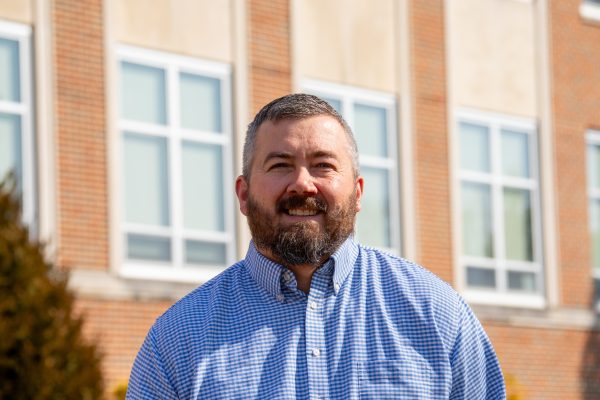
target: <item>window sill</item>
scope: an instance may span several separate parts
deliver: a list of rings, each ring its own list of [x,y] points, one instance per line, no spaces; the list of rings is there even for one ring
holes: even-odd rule
[[[462,295],[469,304],[489,306],[500,306],[527,309],[540,310],[546,308],[546,299],[542,296],[538,294],[505,293],[499,293],[483,290],[468,289],[462,292]]]
[[[591,4],[590,2],[583,1],[579,7],[579,12],[584,21],[596,25],[600,25],[600,5],[595,4]]]

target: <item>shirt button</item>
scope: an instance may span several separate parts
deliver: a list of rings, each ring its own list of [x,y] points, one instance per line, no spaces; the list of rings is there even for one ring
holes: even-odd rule
[[[289,271],[285,271],[283,274],[283,278],[285,282],[289,282],[291,279],[291,272]]]
[[[309,307],[313,310],[315,310],[317,307],[317,303],[315,301],[311,301],[309,304]]]
[[[312,356],[317,357],[319,357],[321,353],[319,349],[317,348],[313,348],[311,352]]]
[[[284,295],[282,294],[277,294],[276,297],[277,301],[282,302],[284,301]]]
[[[341,286],[337,283],[335,284],[334,285],[334,289],[337,291],[339,291],[340,287]]]

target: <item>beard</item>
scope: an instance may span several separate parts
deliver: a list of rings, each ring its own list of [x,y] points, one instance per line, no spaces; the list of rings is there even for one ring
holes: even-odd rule
[[[284,213],[291,208],[298,208],[322,212],[324,216],[324,225],[317,224],[313,221],[299,222],[285,225],[276,222],[276,216],[260,206],[253,196],[249,195],[247,219],[253,239],[258,249],[268,250],[279,264],[288,266],[305,265],[319,265],[329,258],[354,231],[354,227],[356,212],[356,195],[353,191],[346,202],[331,210],[322,199],[316,197],[292,196],[280,200],[277,205],[277,213]]]

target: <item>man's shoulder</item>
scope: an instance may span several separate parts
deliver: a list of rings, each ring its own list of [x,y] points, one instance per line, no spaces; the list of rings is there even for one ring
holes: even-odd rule
[[[460,296],[450,284],[425,267],[399,256],[383,250],[367,246],[361,244],[359,247],[359,257],[361,264],[365,265],[371,278],[383,281],[387,287],[401,289],[404,295],[415,296],[421,299],[428,299],[444,301],[452,300],[453,302],[460,301]]]
[[[239,261],[226,269],[215,277],[204,283],[177,301],[162,314],[156,321],[154,325],[156,329],[167,330],[182,328],[188,325],[196,325],[201,324],[211,309],[211,304],[217,303],[223,303],[223,300],[230,299],[232,302],[235,294],[232,289],[239,286],[244,279],[245,270],[243,261]]]

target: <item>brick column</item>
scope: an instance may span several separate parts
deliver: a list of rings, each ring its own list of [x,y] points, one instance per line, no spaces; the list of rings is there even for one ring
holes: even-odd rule
[[[409,3],[409,20],[411,30],[412,78],[415,134],[414,143],[415,181],[416,190],[415,194],[417,233],[417,260],[447,282],[452,282],[452,254],[449,166],[449,147],[447,128],[447,109],[446,84],[444,2],[439,0],[418,1],[414,0]]]
[[[578,10],[581,0],[566,0],[564,1],[549,1],[550,29],[553,99],[554,135],[556,154],[556,178],[559,238],[559,263],[563,304],[570,306],[588,306],[592,298],[591,259],[588,226],[588,207],[586,173],[586,152],[585,133],[588,128],[600,128],[600,27],[587,24],[582,21]]]
[[[264,105],[274,98],[290,93],[291,89],[291,65],[289,0],[249,0],[248,4],[249,26],[249,36],[248,40],[250,72],[250,111],[252,116]]]
[[[57,155],[58,202],[59,214],[57,220],[59,231],[59,263],[71,267],[105,269],[108,264],[108,240],[106,140],[105,113],[103,19],[102,0],[55,0],[53,14],[56,73]]]

